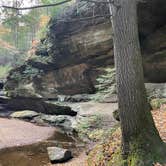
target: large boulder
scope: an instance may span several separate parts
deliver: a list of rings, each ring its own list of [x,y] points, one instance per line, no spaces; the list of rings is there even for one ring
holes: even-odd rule
[[[11,71],[7,79],[5,87],[8,92],[9,96],[28,96],[50,98],[56,98],[60,94],[71,95],[83,93],[93,93],[96,80],[99,74],[103,73],[102,67],[103,68],[114,65],[113,54],[113,39],[111,24],[108,7],[103,3],[96,4],[82,1],[77,4],[73,4],[70,8],[66,9],[64,13],[52,18],[48,26],[49,30],[45,39],[40,44],[36,53],[36,57],[27,61],[24,65]],[[142,51],[144,58],[144,70],[147,81],[159,82],[160,81],[166,81],[165,74],[165,41],[163,35],[164,35],[166,22],[166,9],[166,0],[147,0],[146,3],[141,2],[138,7],[139,23],[139,31]],[[93,19],[87,19],[94,15],[96,16],[101,15],[103,17],[96,17]],[[82,19],[82,17],[86,17],[86,19]]]
[[[10,76],[9,76],[5,86],[8,92],[8,95],[14,97],[24,96],[25,97],[32,97],[45,98],[49,99],[52,98],[56,99],[58,94],[64,94],[71,95],[79,93],[90,93],[94,92],[94,89],[93,84],[90,78],[90,74],[89,67],[87,64],[78,64],[78,65],[63,67],[65,68],[54,70],[56,69],[52,69],[48,71],[39,72],[34,75],[30,75],[32,74],[28,73],[27,68],[24,68],[20,67],[15,70],[12,71]],[[13,77],[13,76],[16,72],[18,76],[19,77]],[[23,73],[27,73],[27,77],[26,75],[25,78]],[[31,67],[32,69],[33,71],[33,67]]]
[[[33,98],[22,98],[4,99],[0,98],[0,101],[6,105],[6,109],[12,110],[13,111],[17,111],[32,110],[36,112],[41,113],[52,115],[65,115],[76,116],[77,114],[77,112],[73,111],[70,107],[66,106],[62,106],[57,104],[49,103],[51,102],[44,101],[40,99]]]

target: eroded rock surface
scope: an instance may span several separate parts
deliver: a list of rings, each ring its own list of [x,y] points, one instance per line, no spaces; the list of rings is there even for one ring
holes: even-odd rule
[[[109,66],[114,64],[113,59],[113,49],[112,30],[107,6],[105,4],[93,6],[95,5],[92,3],[81,2],[77,5],[73,5],[66,10],[65,14],[60,14],[57,18],[52,18],[48,26],[49,30],[46,38],[42,40],[36,52],[36,57],[30,59],[23,65],[11,71],[5,86],[9,96],[22,96],[31,97],[52,98],[56,98],[60,94],[71,95],[83,93],[93,93],[95,89],[94,88],[95,81],[99,74],[102,73],[102,68]],[[166,0],[148,0],[147,2],[139,4],[138,8],[139,24],[139,30],[142,52],[144,60],[144,69],[146,81],[159,82],[165,82],[166,80],[165,74],[166,68],[165,51],[166,45],[165,41],[166,9]],[[80,20],[80,17],[90,17],[93,15],[104,15],[104,17],[98,17],[94,19]],[[79,5],[79,13],[77,9]]]
[[[65,115],[76,116],[77,114],[77,112],[73,111],[70,107],[66,106],[59,105],[57,104],[53,104],[47,101],[44,101],[40,99],[32,98],[11,98],[13,99],[7,98],[0,98],[1,106],[2,105],[4,105],[4,108],[2,110],[6,111],[7,109],[13,111],[20,111],[29,110],[36,111],[38,113],[42,113],[50,115]]]
[[[0,143],[1,141],[0,148],[1,149],[11,147],[27,145],[33,144],[47,139],[53,135],[55,131],[55,128],[47,127],[43,127],[37,126],[27,122],[25,122],[18,120],[14,120],[4,119],[0,118],[0,124],[1,122],[0,128],[1,134]]]

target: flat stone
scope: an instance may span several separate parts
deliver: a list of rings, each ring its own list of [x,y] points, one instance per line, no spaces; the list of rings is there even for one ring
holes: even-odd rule
[[[2,136],[0,140],[0,149],[2,149],[12,147],[16,147],[21,146],[34,144],[48,139],[49,138],[53,136],[56,130],[55,128],[51,127],[47,127],[37,126],[33,124],[16,119],[8,119],[0,118],[0,131]],[[13,165],[12,163],[11,165]]]
[[[54,115],[43,115],[42,114],[41,119],[49,123],[56,123],[57,124],[64,123],[67,118],[65,117],[67,116],[60,115],[58,116]]]
[[[57,147],[48,147],[47,150],[49,158],[52,164],[53,163],[59,163],[67,161],[72,158],[72,152],[70,150]]]
[[[31,118],[35,117],[39,115],[37,112],[29,110],[25,110],[23,111],[18,111],[11,114],[10,113],[10,117],[14,118],[25,119],[33,119]]]

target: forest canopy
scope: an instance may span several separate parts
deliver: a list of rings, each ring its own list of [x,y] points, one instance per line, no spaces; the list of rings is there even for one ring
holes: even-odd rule
[[[59,3],[63,1],[63,0],[27,0],[4,0],[0,2],[0,6],[2,6],[0,9],[0,21],[1,19],[0,26],[0,65],[3,71],[0,77],[5,77],[7,72],[12,66],[16,66],[26,59],[27,55],[27,52],[33,48],[38,42],[41,39],[46,36],[45,35],[47,30],[47,25],[49,21],[51,16],[54,15],[54,16],[60,12],[66,5],[67,7],[67,3],[57,6],[51,6],[47,7],[37,8],[26,10],[18,10],[7,8],[2,7],[5,6],[20,8],[38,6],[43,5],[47,5],[55,3]]]

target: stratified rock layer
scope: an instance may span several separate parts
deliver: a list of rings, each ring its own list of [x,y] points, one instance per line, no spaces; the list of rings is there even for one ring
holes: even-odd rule
[[[44,98],[57,98],[57,94],[73,95],[83,93],[93,93],[95,89],[94,90],[95,81],[99,74],[103,72],[102,68],[114,65],[113,56],[113,39],[111,24],[108,9],[108,7],[103,4],[96,5],[92,3],[81,2],[77,5],[74,5],[68,8],[65,13],[60,15],[56,18],[52,18],[48,26],[49,30],[46,38],[42,40],[36,52],[36,57],[30,59],[22,66],[11,71],[10,75],[9,75],[5,86],[9,96],[43,97]],[[166,82],[165,72],[166,74],[166,45],[165,41],[166,19],[166,0],[147,0],[147,3],[140,3],[138,7],[139,25],[139,31],[142,51],[144,62],[144,69],[146,81],[161,82]],[[95,19],[88,19],[95,15]],[[96,17],[100,15],[105,15],[102,17]],[[86,17],[86,20],[81,18]],[[79,6],[79,11],[77,10]]]

